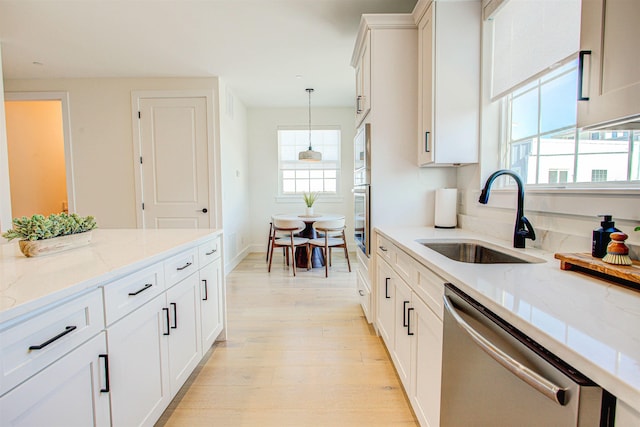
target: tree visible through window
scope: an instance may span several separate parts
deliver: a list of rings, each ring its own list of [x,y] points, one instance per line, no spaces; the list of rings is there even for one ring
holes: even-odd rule
[[[340,129],[335,128],[331,129],[326,129],[311,130],[311,143],[314,151],[322,152],[322,160],[318,162],[298,161],[298,152],[306,150],[309,146],[309,129],[278,129],[279,170],[280,194],[287,195],[300,194],[304,192],[315,192],[336,194],[339,183],[340,173]]]

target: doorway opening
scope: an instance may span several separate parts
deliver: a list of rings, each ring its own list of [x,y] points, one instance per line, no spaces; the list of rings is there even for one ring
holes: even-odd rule
[[[7,143],[7,155],[9,166],[10,198],[11,217],[19,217],[40,214],[47,216],[53,213],[74,212],[75,207],[68,119],[67,93],[5,93],[5,108]]]

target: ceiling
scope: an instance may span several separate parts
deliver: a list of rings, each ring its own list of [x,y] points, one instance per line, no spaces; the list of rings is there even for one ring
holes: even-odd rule
[[[128,77],[203,77],[220,76],[247,107],[277,107],[306,106],[308,102],[307,86],[315,89],[312,99],[313,106],[353,106],[355,93],[354,72],[350,64],[361,13],[410,13],[417,0],[0,0],[0,40],[2,44],[2,66],[5,79]]]

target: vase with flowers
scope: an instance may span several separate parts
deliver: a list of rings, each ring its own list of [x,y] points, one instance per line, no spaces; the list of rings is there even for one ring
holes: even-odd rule
[[[303,194],[303,198],[306,206],[306,210],[305,215],[309,217],[314,215],[314,210],[313,205],[317,199],[320,193],[314,192],[306,193],[305,191]]]

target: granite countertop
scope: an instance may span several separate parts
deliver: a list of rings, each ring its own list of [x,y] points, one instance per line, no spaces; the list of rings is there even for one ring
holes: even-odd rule
[[[222,233],[222,230],[206,229],[194,230],[190,229],[170,230],[144,229],[97,229],[92,231],[92,240],[89,245],[54,254],[29,258],[21,254],[17,241],[0,245],[0,323],[8,321],[89,289],[93,289],[101,285],[173,255],[188,247],[202,243]]]
[[[414,258],[457,286],[610,392],[636,409],[640,411],[640,291],[620,286],[576,272],[560,270],[559,261],[553,258],[554,253],[535,249],[513,249],[510,243],[461,229],[451,229],[378,227],[377,231],[391,240]],[[417,239],[472,239],[487,242],[504,248],[509,252],[517,252],[538,258],[545,262],[533,264],[471,264],[454,261],[416,242]]]

